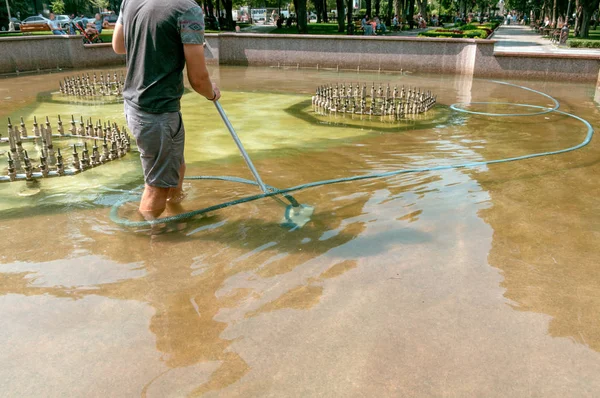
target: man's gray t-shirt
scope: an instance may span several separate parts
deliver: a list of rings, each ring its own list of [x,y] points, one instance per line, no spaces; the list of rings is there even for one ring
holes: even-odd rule
[[[158,113],[175,112],[180,110],[180,99],[184,92],[183,73],[185,62],[183,44],[204,44],[204,18],[202,10],[194,0],[123,0],[118,23],[122,23],[125,41],[126,59],[128,68],[123,93],[124,100],[133,108],[150,113]]]

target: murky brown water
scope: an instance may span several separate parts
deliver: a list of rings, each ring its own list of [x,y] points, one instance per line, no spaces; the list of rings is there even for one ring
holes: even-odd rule
[[[600,392],[600,259],[599,146],[597,138],[582,150],[562,155],[472,169],[429,172],[314,188],[297,193],[294,197],[317,208],[310,224],[291,232],[279,226],[284,208],[268,199],[233,207],[187,222],[181,231],[152,238],[118,227],[108,217],[110,205],[142,182],[136,155],[71,178],[41,181],[39,195],[20,197],[21,183],[0,185],[0,355],[0,396],[314,396],[545,396],[598,396]],[[445,108],[456,101],[514,101],[546,106],[548,99],[514,88],[462,77],[378,75],[268,69],[224,68],[212,70],[224,91],[222,103],[266,182],[278,187],[378,171],[502,158],[569,147],[583,140],[586,128],[578,121],[557,114],[520,118],[468,117]],[[440,105],[431,115],[400,126],[371,124],[360,130],[360,121],[314,119],[302,106],[319,83],[349,81],[396,82],[435,91]],[[205,101],[191,94],[184,96],[183,109],[187,130],[188,174],[250,176],[214,109]],[[35,100],[38,93],[56,89],[59,80],[68,73],[0,79],[0,118],[80,114],[123,121],[121,105],[74,106]],[[538,82],[515,82],[550,94],[561,102],[561,108],[599,125],[594,86]],[[256,192],[256,188],[220,182],[193,182],[185,209],[194,209]]]

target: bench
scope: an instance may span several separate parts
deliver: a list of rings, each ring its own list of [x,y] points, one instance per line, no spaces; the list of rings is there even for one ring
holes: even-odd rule
[[[362,25],[362,22],[358,20],[355,20],[354,23],[354,34],[357,34],[364,35],[364,29]]]
[[[39,24],[35,23],[37,24],[30,24],[32,25],[26,24],[22,24],[20,27],[22,33],[27,33],[39,31],[51,31],[50,27],[46,24]]]
[[[560,42],[561,34],[561,29],[554,29],[550,34],[551,39],[551,43],[557,44]]]

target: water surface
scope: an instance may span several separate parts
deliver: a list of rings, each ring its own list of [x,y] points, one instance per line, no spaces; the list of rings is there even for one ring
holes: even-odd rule
[[[294,231],[281,227],[283,207],[269,198],[233,207],[182,223],[180,231],[153,237],[114,225],[108,216],[110,206],[143,183],[137,154],[73,177],[40,181],[40,194],[20,197],[24,183],[0,184],[0,352],[4,361],[0,373],[1,396],[326,396],[597,396],[600,392],[600,305],[598,172],[599,147],[595,139],[587,148],[567,154],[487,167],[426,172],[314,188],[294,194],[299,201],[316,207],[311,223]],[[469,78],[400,74],[338,73],[327,71],[221,67],[210,71],[223,90],[222,104],[267,184],[282,188],[306,182],[382,171],[496,159],[564,148],[582,142],[586,131],[584,124],[559,114],[502,118],[463,115],[446,108],[454,102],[484,101],[515,102],[552,106],[548,99],[523,90]],[[341,81],[388,83],[417,87],[438,93],[438,105],[429,115],[394,124],[356,119],[314,117],[306,103],[318,84]],[[251,177],[213,106],[191,92],[181,101],[187,134],[186,155],[188,174]],[[124,122],[121,104],[68,105],[48,99],[60,79],[75,72],[3,78],[0,91],[0,118],[82,115]],[[599,124],[594,86],[539,82],[513,82],[547,93],[561,102],[561,109]],[[256,193],[255,187],[222,182],[191,182],[184,208],[189,210]],[[514,111],[514,107],[483,105],[472,108],[492,112]]]

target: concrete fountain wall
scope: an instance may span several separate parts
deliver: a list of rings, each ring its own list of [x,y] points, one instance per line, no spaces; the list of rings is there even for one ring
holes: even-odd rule
[[[126,57],[114,53],[110,43],[97,44],[84,46],[80,36],[73,36],[31,35],[33,36],[10,37],[0,38],[0,74],[26,72],[40,70],[71,68],[90,68],[114,65],[123,65]]]
[[[600,56],[549,54],[494,53],[495,40],[388,37],[252,34],[230,33],[210,34],[206,35],[206,56],[209,63],[227,65],[320,67],[327,68],[375,70],[405,70],[414,72],[455,74],[507,79],[532,79],[589,82],[597,82],[600,69]],[[117,65],[124,65],[125,57],[113,53],[110,44],[83,45],[80,37],[52,36],[0,37],[0,74],[61,68],[84,68]]]

